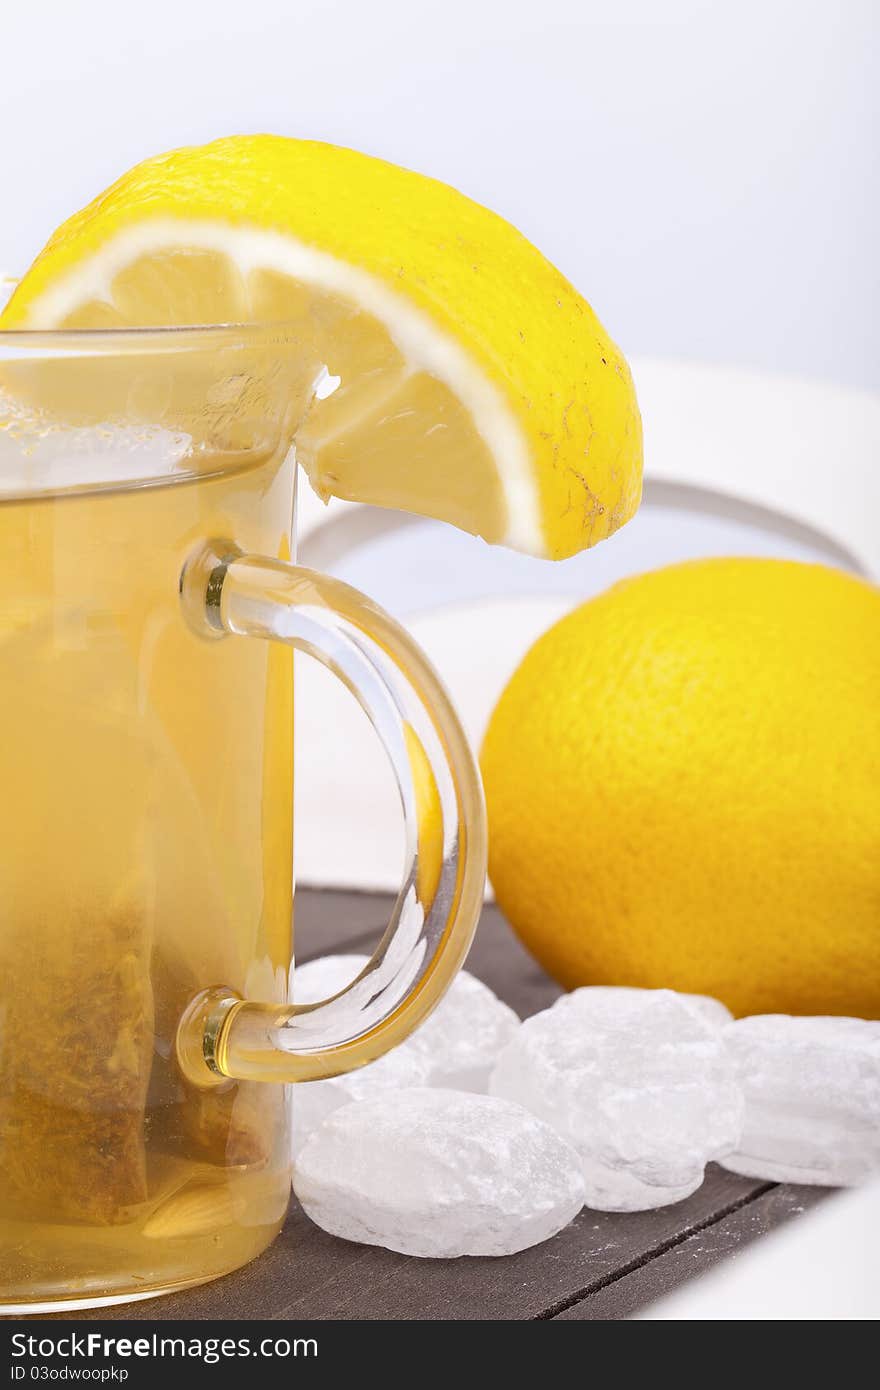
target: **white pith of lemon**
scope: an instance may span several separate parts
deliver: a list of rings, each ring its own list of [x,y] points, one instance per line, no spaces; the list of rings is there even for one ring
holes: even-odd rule
[[[297,433],[297,453],[317,492],[435,516],[518,550],[559,559],[610,534],[634,512],[640,492],[641,438],[636,401],[625,362],[581,297],[513,227],[443,185],[353,152],[274,137],[238,137],[199,149],[177,151],[139,166],[56,232],[0,317],[0,328],[102,328],[217,323],[295,323],[306,351],[323,362],[336,391],[318,391]]]

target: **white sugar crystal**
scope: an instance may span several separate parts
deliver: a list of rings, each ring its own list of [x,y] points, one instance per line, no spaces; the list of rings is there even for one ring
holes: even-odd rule
[[[293,1087],[292,1114],[292,1153],[295,1160],[310,1136],[334,1111],[352,1101],[386,1093],[395,1093],[401,1089],[428,1084],[429,1067],[425,1059],[413,1056],[400,1047],[362,1068],[331,1079],[300,1083]]]
[[[297,1084],[293,1089],[293,1154],[295,1159],[307,1139],[336,1109],[354,1100],[374,1094],[427,1084],[429,1067],[424,1059],[407,1054],[401,1046],[374,1062],[356,1071],[331,1079]],[[318,958],[294,969],[294,999],[299,1004],[316,1003],[334,995],[347,986],[367,965],[370,958],[362,954],[340,954]]]
[[[517,1014],[499,999],[482,981],[462,969],[456,977],[444,998],[425,1022],[398,1050],[424,1058],[429,1066],[429,1084],[436,1086],[485,1093],[493,1067],[503,1049],[516,1033],[520,1024]]]
[[[466,971],[460,971],[443,1000],[417,1031],[391,1052],[360,1070],[325,1081],[302,1083],[295,1088],[293,1102],[294,1156],[311,1133],[334,1110],[350,1101],[391,1090],[428,1085],[485,1092],[495,1060],[519,1027],[518,1016],[486,986]],[[297,968],[294,975],[294,996],[297,1003],[314,1003],[337,993],[353,980],[370,960],[366,955],[351,954],[322,957]]]
[[[500,1057],[490,1082],[490,1093],[520,1102],[556,1128],[581,1154],[589,1207],[612,1210],[638,1210],[682,1200],[701,1184],[706,1162],[731,1152],[739,1141],[743,1100],[722,1044],[718,1010],[671,991],[597,987],[578,989],[524,1023]]]
[[[725,1041],[746,1099],[743,1135],[736,1152],[724,1159],[724,1165],[736,1173],[782,1182],[852,1185],[880,1169],[880,1022],[852,1018],[763,1015],[741,1019],[725,1029]]]
[[[700,1014],[705,1020],[717,1028],[722,1028],[733,1021],[733,1014],[722,1002],[710,996],[690,993],[674,992],[677,999]],[[606,995],[611,1000],[626,996],[641,997],[650,992],[636,987],[614,986],[590,986],[590,995],[594,1000]]]
[[[704,1019],[718,1029],[723,1028],[733,1020],[733,1014],[722,1002],[712,997],[698,994],[679,993],[677,997],[691,1007],[697,1009],[702,1015]]]
[[[307,1214],[323,1229],[342,1238],[422,1257],[497,1256],[521,1250],[547,1239],[568,1224],[583,1206],[584,1190],[578,1155],[553,1129],[519,1106],[497,1098],[437,1088],[420,1088],[354,1102],[335,1111],[304,1145],[296,1166],[294,1189]]]
[[[355,979],[369,962],[370,956],[352,953],[324,956],[295,967],[293,978],[293,993],[296,1004],[314,1004],[335,995]]]

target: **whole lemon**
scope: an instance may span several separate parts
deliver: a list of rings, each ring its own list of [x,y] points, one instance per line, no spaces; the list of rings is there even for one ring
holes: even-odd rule
[[[770,1012],[880,1016],[880,591],[859,579],[819,565],[759,559],[718,559],[677,565],[621,583],[558,622],[528,652],[494,711],[481,753],[490,828],[490,873],[499,904],[528,948],[564,986],[610,983],[710,993],[739,1014]]]

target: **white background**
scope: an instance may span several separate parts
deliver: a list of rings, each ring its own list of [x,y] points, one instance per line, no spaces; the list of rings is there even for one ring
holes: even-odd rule
[[[877,249],[880,229],[875,175],[880,86],[876,79],[880,7],[872,0],[741,0],[735,4],[689,0],[382,0],[77,0],[9,1],[2,25],[3,216],[0,220],[0,270],[26,266],[53,226],[134,162],[163,149],[238,131],[266,130],[351,144],[450,181],[518,223],[585,293],[627,352],[733,363],[869,386],[880,385]]]
[[[350,144],[445,179],[517,223],[586,294],[628,354],[698,359],[871,387],[880,387],[877,157],[879,0],[604,0],[142,0],[6,0],[2,22],[0,270],[23,269],[56,223],[140,158],[177,145],[241,131],[265,130]],[[390,884],[398,879],[394,791],[370,736],[348,718],[332,685],[305,685],[300,711],[310,736],[297,746],[298,816],[314,880]],[[720,1274],[728,1283],[691,1286],[669,1317],[767,1316],[777,1290],[790,1293],[789,1316],[852,1316],[871,1279],[854,1230],[869,1231],[873,1210],[853,1206],[850,1216],[789,1229],[756,1283],[754,1267],[765,1247]],[[751,414],[736,426],[759,449],[772,413],[774,449],[787,430],[794,449],[814,445],[836,472],[876,454],[834,427],[829,450],[782,382],[772,412],[758,382],[750,387]],[[650,508],[584,568],[584,589],[607,581],[614,566],[661,559],[672,542],[686,553],[694,537]],[[471,669],[454,667],[465,617],[456,614],[452,630],[429,616],[417,630],[451,680],[465,713],[481,717],[487,692],[470,690]],[[408,559],[387,542],[380,563],[366,550],[353,577],[391,595]],[[815,1303],[797,1272],[830,1269],[839,1304]],[[760,549],[755,537],[710,537],[701,529],[699,546]],[[645,418],[647,427],[679,450],[674,423]],[[519,610],[515,623],[545,625],[545,609]],[[500,556],[504,588],[514,593],[513,558]],[[513,649],[495,642],[495,681]],[[421,531],[416,546],[421,569],[431,569]],[[437,528],[436,546],[467,543]],[[716,421],[727,440],[733,410]]]
[[[813,384],[820,379],[851,387],[880,387],[880,319],[877,290],[880,201],[876,190],[878,0],[739,0],[531,0],[77,0],[9,1],[3,24],[1,269],[23,268],[55,225],[136,161],[165,149],[230,133],[265,130],[349,144],[446,179],[517,223],[584,291],[634,364],[646,430],[646,461],[651,477],[713,483],[825,528],[875,573],[877,545],[867,554],[880,425],[878,400]],[[475,746],[495,698],[529,642],[563,610],[626,574],[700,553],[773,553],[828,559],[807,544],[736,522],[649,505],[611,543],[555,567],[487,548],[446,527],[419,524],[352,549],[344,539],[302,559],[339,573],[390,607],[426,646],[455,697]],[[301,880],[392,887],[399,881],[400,837],[394,782],[356,704],[322,669],[305,662],[298,671],[297,858]],[[750,369],[743,371],[645,363],[645,355]]]

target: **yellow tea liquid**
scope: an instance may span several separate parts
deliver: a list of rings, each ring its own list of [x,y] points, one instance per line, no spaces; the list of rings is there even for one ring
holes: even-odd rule
[[[184,1083],[174,1062],[174,1034],[182,1010],[196,991],[221,983],[262,1001],[286,999],[292,910],[292,652],[273,643],[199,637],[187,626],[177,589],[184,561],[204,541],[217,537],[269,556],[288,557],[293,509],[293,462],[263,460],[222,476],[62,496],[32,496],[0,503],[0,1288],[0,1305],[40,1304],[143,1293],[210,1278],[244,1264],[270,1242],[284,1218],[289,1192],[289,1140],[284,1087],[250,1083],[200,1093]]]

